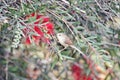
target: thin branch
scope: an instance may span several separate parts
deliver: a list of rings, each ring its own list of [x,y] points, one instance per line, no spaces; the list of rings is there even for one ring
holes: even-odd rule
[[[101,10],[102,10],[102,9],[101,5],[96,1],[98,0],[95,0],[96,4],[98,5]]]

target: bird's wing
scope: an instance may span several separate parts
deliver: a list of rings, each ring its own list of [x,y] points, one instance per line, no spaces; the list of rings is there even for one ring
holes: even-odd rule
[[[69,45],[73,45],[72,41],[67,37],[66,38],[65,43]]]

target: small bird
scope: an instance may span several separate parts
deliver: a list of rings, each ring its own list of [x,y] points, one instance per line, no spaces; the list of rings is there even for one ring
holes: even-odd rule
[[[57,40],[58,38],[59,43],[65,47],[62,51],[68,47],[70,47],[76,50],[81,54],[85,56],[83,52],[78,49],[78,48],[74,46],[72,41],[66,34],[62,33],[58,33],[57,36]]]
[[[72,41],[71,40],[68,36],[63,33],[58,33],[57,36],[58,39],[60,44],[64,46],[65,48],[71,45],[73,45]]]

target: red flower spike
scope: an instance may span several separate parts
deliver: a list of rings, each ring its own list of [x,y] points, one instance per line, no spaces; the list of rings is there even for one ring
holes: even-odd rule
[[[37,14],[36,19],[40,19],[43,15],[41,15]]]
[[[37,36],[33,35],[32,37],[33,37],[35,42],[41,39],[41,36]]]
[[[72,72],[74,79],[75,80],[92,80],[92,77],[90,76],[86,76],[88,75],[84,74],[84,70],[79,67],[78,65],[74,64],[72,67]]]
[[[53,29],[54,27],[53,23],[49,22],[46,24],[48,30],[49,29]]]
[[[35,24],[39,24],[40,20],[40,18],[44,15],[38,15],[37,13],[36,18],[37,21],[33,23]]]
[[[47,33],[48,34],[52,35],[53,34],[53,30],[48,30]]]
[[[53,24],[49,22],[49,23],[46,24],[47,30],[48,32],[46,33],[50,34],[54,34],[54,25]]]
[[[35,16],[35,12],[34,12],[30,14],[25,16],[25,19],[29,19],[30,17],[34,17]]]
[[[43,19],[42,23],[45,23],[50,21],[50,18],[48,17],[43,17]]]
[[[31,44],[30,36],[29,35],[26,39],[25,44],[27,44],[27,45]]]
[[[39,24],[40,21],[41,21],[41,23],[45,23],[45,22],[48,22],[50,19],[49,17],[46,17],[42,15],[38,15],[36,16],[36,19],[40,19],[33,24]],[[42,21],[41,20],[42,20]]]
[[[78,66],[74,64],[72,67],[72,71],[74,79],[76,80],[80,80],[80,77],[82,69]]]
[[[33,17],[35,17],[36,21],[35,23],[34,21],[35,26],[33,26],[34,28],[34,30],[38,35],[32,35],[32,38],[37,45],[40,41],[41,39],[41,41],[46,43],[49,44],[50,44],[50,39],[45,37],[44,35],[48,34],[49,35],[54,34],[54,27],[53,23],[50,22],[50,18],[46,16],[40,14],[36,12],[34,12],[28,15],[26,15],[25,19],[29,19]],[[26,41],[26,44],[31,44],[31,38],[29,36],[29,32],[33,32],[33,30],[30,28],[25,28],[24,30],[23,28],[23,32],[26,37],[27,35],[26,39],[25,43]],[[43,27],[42,25],[40,29],[38,25],[40,24],[43,24],[46,23]],[[25,24],[20,23],[23,25]],[[40,30],[42,29],[45,31]]]
[[[42,37],[44,34],[37,25],[36,27],[35,25],[34,30]]]
[[[36,13],[34,12],[30,14],[32,15],[30,16],[34,17]]]
[[[39,20],[35,22],[33,23],[35,24],[39,24],[40,20]]]
[[[38,44],[41,38],[41,36],[37,36],[33,35],[32,37],[33,37],[35,43]]]

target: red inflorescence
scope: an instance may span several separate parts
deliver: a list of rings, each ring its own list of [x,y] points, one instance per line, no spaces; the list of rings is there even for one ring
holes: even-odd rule
[[[47,28],[47,33],[49,34],[53,34],[54,30],[53,32],[54,28],[53,23],[49,22],[45,25]]]
[[[31,44],[30,36],[27,36],[26,39],[25,43],[27,44]]]
[[[35,23],[34,21],[33,26],[31,25],[32,26],[27,26],[27,27],[23,29],[23,32],[26,38],[25,40],[25,44],[31,44],[33,40],[37,45],[40,41],[50,44],[48,43],[50,43],[50,39],[47,37],[44,36],[47,35],[53,35],[54,33],[54,26],[52,22],[50,22],[50,18],[46,16],[36,13],[32,13],[30,14],[26,16],[25,15],[25,20],[26,20],[30,19],[35,18]],[[36,34],[31,34],[33,35],[29,34],[32,32]]]
[[[79,66],[75,64],[73,64],[71,70],[72,68],[72,74],[74,78],[74,80],[93,80],[91,76],[87,76],[84,72],[84,69],[83,69]]]

